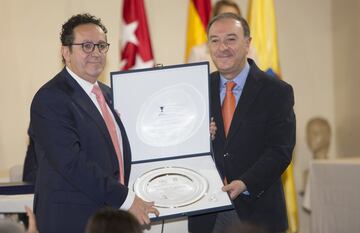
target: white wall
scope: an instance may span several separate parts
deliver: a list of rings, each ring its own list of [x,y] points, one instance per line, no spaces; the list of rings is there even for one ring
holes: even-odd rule
[[[331,2],[326,0],[312,1],[311,0],[299,1],[289,0],[291,1],[278,1],[276,6],[277,14],[280,54],[280,58],[284,79],[293,85],[295,93],[295,108],[297,119],[297,142],[295,150],[295,167],[296,183],[299,190],[302,183],[302,174],[311,158],[311,154],[306,144],[305,137],[305,127],[308,120],[315,116],[322,116],[328,119],[334,129],[334,86],[333,61],[331,13]],[[335,143],[332,143],[330,150],[330,157],[335,157],[336,152]]]
[[[0,61],[2,73],[1,77],[0,98],[1,117],[0,126],[0,175],[6,175],[7,169],[15,164],[23,162],[27,143],[27,137],[26,133],[29,121],[29,109],[32,98],[38,88],[57,73],[62,67],[61,61],[59,33],[61,26],[67,18],[74,14],[81,12],[90,12],[101,17],[110,30],[108,37],[111,44],[111,49],[108,54],[108,65],[104,75],[104,80],[110,71],[118,69],[118,45],[120,30],[120,1],[115,0],[103,2],[95,1],[74,1],[68,0],[56,1],[36,0],[32,1],[20,0],[2,0],[0,10],[1,30],[0,49]]]
[[[347,0],[341,1],[339,0],[334,2],[332,23],[333,21],[333,34],[334,38],[333,43],[335,53],[333,70],[335,77],[335,92],[336,124],[338,157],[360,157],[360,145],[359,141],[360,135],[360,109],[359,105],[360,95],[359,89],[360,85],[359,73],[360,55],[360,1],[356,0]]]

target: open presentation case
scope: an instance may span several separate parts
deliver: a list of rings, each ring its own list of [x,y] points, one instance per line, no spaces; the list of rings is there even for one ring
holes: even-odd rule
[[[207,62],[189,64],[137,70],[116,72],[111,72],[111,84],[113,92],[113,102],[115,110],[119,113],[126,130],[130,142],[132,154],[132,165],[129,183],[129,188],[133,189],[138,196],[147,201],[153,201],[160,212],[160,217],[151,216],[152,220],[167,219],[182,216],[188,216],[234,208],[227,193],[221,191],[223,183],[212,158],[209,130],[210,113],[209,106],[209,66]]]

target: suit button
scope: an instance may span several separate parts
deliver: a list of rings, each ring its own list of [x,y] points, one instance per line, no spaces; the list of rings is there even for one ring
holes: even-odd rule
[[[264,190],[263,190],[258,193],[257,198],[260,198],[264,192]]]
[[[229,157],[229,153],[225,153],[224,156],[225,159],[228,155]]]

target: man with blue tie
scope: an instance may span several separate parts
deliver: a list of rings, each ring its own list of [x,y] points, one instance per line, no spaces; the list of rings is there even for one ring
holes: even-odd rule
[[[107,31],[101,20],[89,14],[80,14],[72,17],[62,26],[61,37],[61,52],[65,66],[56,76],[39,89],[32,102],[31,109],[31,131],[38,163],[38,170],[35,186],[34,207],[38,228],[41,233],[75,233],[84,232],[85,225],[89,217],[99,209],[106,206],[128,210],[136,217],[141,224],[149,223],[148,213],[159,214],[151,202],[145,202],[135,195],[127,186],[130,172],[131,156],[130,148],[124,127],[112,106],[111,91],[109,87],[97,81],[104,68],[106,61],[106,54],[109,48],[106,35]]]

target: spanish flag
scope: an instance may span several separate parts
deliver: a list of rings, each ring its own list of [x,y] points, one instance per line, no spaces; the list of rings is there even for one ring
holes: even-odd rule
[[[251,0],[249,3],[248,20],[252,36],[252,46],[250,50],[249,56],[253,58],[259,67],[274,77],[281,78],[281,72],[279,62],[277,40],[276,23],[274,5],[273,0]],[[288,233],[289,232],[293,233],[298,231],[298,222],[297,201],[294,177],[293,174],[293,164],[292,162],[282,176],[283,185],[284,187],[289,225]]]
[[[189,0],[189,8],[187,26],[186,50],[185,53],[185,61],[187,61],[192,47],[198,45],[202,44],[207,42],[206,29],[208,23],[210,19],[211,11],[211,0]]]

